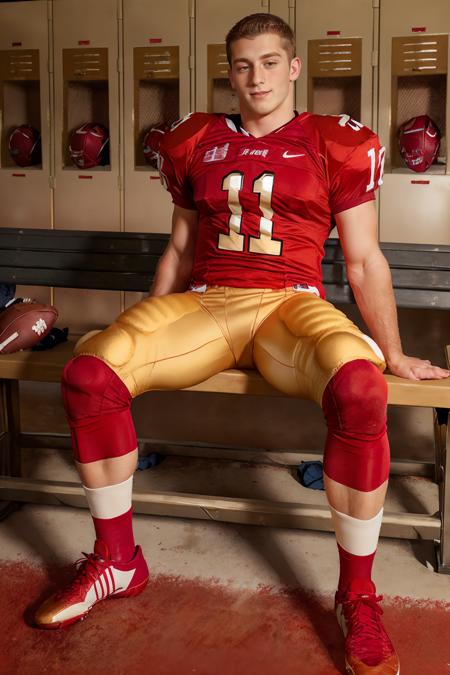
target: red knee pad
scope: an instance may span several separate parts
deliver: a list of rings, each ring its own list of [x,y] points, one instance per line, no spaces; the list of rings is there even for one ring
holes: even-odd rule
[[[387,414],[387,384],[382,374],[374,364],[365,360],[356,360],[343,365],[327,385],[322,400],[322,406],[328,427],[328,434],[324,454],[324,470],[327,476],[339,483],[360,491],[372,491],[379,487],[389,477],[390,453],[386,430]]]
[[[93,356],[80,356],[72,359],[65,367],[62,378],[62,393],[72,437],[74,453],[76,460],[83,463],[125,455],[134,450],[137,445],[136,435],[130,409],[131,396],[123,381],[100,359]]]

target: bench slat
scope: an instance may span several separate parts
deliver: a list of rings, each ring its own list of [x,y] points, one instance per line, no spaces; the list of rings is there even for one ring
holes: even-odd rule
[[[146,292],[150,285],[157,263],[170,237],[166,234],[83,231],[39,229],[0,228],[0,276],[4,282],[28,285]],[[391,243],[380,243],[381,247],[390,265],[396,298],[398,306],[450,309],[450,246],[414,245]],[[322,268],[323,280],[329,301],[342,304],[355,302],[347,279],[344,256],[338,239],[332,238],[325,241]]]
[[[69,341],[51,350],[42,352],[34,352],[26,351],[0,356],[0,377],[6,379],[51,382],[59,382],[65,364],[72,354],[76,339],[72,337]],[[406,380],[389,374],[385,376],[388,383],[388,403],[394,405],[408,405],[426,407],[450,407],[450,379],[421,381]],[[191,391],[199,391],[215,393],[225,393],[274,396],[281,397],[285,395],[268,384],[257,371],[247,370],[230,369],[213,376],[207,380],[187,389]]]
[[[121,272],[107,272],[62,270],[44,269],[26,269],[8,268],[1,268],[1,278],[3,283],[51,287],[94,289],[98,290],[125,291],[148,292],[151,284],[153,275],[149,273]]]
[[[277,527],[287,527],[325,531],[334,531],[329,506],[253,499],[211,496],[207,495],[152,491],[143,493],[133,492],[133,509],[135,513],[192,518]],[[62,504],[74,507],[88,507],[82,485],[74,483],[0,477],[0,492],[3,498],[34,503],[56,505]],[[382,536],[429,540],[434,540],[439,536],[440,522],[439,518],[432,515],[384,512],[381,532]]]
[[[44,270],[70,270],[76,273],[80,271],[111,272],[134,272],[153,273],[160,257],[158,254],[142,253],[133,256],[133,267],[130,271],[130,255],[122,252],[84,252],[70,251],[59,252],[55,251],[41,252],[37,259],[35,251],[6,251],[0,249],[0,268],[15,268],[19,277],[23,270],[31,269]]]
[[[0,227],[0,249],[42,252],[61,252],[65,251],[111,253],[119,251],[126,254],[149,253],[159,255],[164,251],[169,238],[169,234],[143,233],[136,233],[65,230],[4,228]]]

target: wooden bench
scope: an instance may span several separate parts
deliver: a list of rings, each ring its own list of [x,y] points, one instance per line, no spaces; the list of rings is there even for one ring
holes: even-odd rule
[[[147,291],[158,260],[167,242],[167,235],[38,230],[20,230],[5,228],[0,230],[0,278],[2,282],[62,287],[136,291]],[[0,497],[4,500],[3,517],[9,512],[11,501],[87,506],[80,484],[21,478],[20,451],[22,447],[61,448],[70,446],[69,437],[58,434],[32,434],[21,431],[19,404],[19,381],[59,382],[63,367],[72,354],[75,336],[68,342],[46,352],[21,352],[0,357],[0,389],[3,417],[3,431],[0,438]],[[437,541],[437,571],[450,573],[450,463],[446,459],[450,446],[450,380],[415,382],[387,374],[389,405],[428,407],[434,409],[435,463],[392,459],[391,473],[433,477],[439,486],[439,512],[433,515],[384,512],[382,535],[387,536]],[[221,521],[282,526],[331,531],[332,526],[328,508],[297,503],[218,497],[170,492],[134,494],[134,508],[139,513],[213,519]],[[382,246],[391,268],[398,306],[450,309],[450,247],[420,246],[387,244]],[[283,397],[255,371],[227,370],[193,387],[192,391]],[[337,240],[329,240],[326,245],[323,273],[328,299],[334,303],[352,302],[352,292],[346,280],[344,262]],[[193,445],[179,449],[183,454],[196,453]],[[450,347],[446,347],[447,363],[450,363]],[[302,453],[303,458],[310,458],[309,453]],[[233,458],[243,455],[235,452]]]

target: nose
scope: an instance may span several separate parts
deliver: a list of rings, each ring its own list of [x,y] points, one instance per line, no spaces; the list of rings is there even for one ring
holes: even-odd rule
[[[252,67],[251,72],[251,86],[258,86],[263,84],[264,82],[264,74],[263,69],[261,65],[256,65]]]

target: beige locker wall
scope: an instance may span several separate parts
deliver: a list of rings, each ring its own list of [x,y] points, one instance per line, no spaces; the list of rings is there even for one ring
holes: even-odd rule
[[[332,3],[322,0],[315,0],[315,2],[296,2],[295,28],[297,52],[302,62],[302,71],[296,85],[296,108],[301,111],[306,110],[319,114],[349,114],[373,129],[375,125],[374,111],[374,73],[373,60],[375,26],[378,16],[373,6],[372,0],[336,0]],[[329,235],[333,238],[337,237],[337,231],[335,227]]]
[[[67,229],[119,230],[121,225],[120,170],[119,163],[119,122],[120,116],[119,77],[119,20],[121,16],[121,0],[53,0],[54,29],[55,135],[55,228]],[[67,144],[70,131],[85,122],[99,122],[108,126],[110,137],[110,165],[82,170],[72,165],[67,156]]]
[[[16,287],[15,298],[32,298],[35,300],[44,304],[51,304],[53,300],[52,299],[52,291],[50,288],[42,286],[37,286],[20,285]],[[58,322],[58,326],[60,325]]]
[[[387,147],[385,178],[381,192],[380,225],[380,237],[382,241],[435,244],[450,244],[450,182],[447,139],[450,122],[449,86],[450,56],[448,45],[448,36],[450,29],[450,3],[446,0],[434,0],[426,5],[417,0],[380,0],[379,132]],[[421,114],[429,114],[436,122],[443,133],[440,152],[441,162],[423,173],[414,173],[403,164],[398,152],[396,133],[399,125],[409,118]]]
[[[44,0],[0,4],[0,102],[2,126],[1,133],[0,206],[0,227],[48,228],[52,226],[52,193],[50,185],[50,88],[48,42],[48,3]],[[42,166],[18,167],[9,156],[7,147],[9,134],[13,127],[27,123],[41,132]]]
[[[324,114],[335,114],[346,113],[356,117],[372,129],[374,120],[372,115],[373,99],[373,69],[372,62],[374,46],[374,8],[371,0],[336,0],[331,3],[326,0],[314,0],[314,2],[296,2],[296,32],[297,52],[302,60],[302,72],[297,82],[297,105],[299,109]]]
[[[55,228],[118,231],[122,226],[120,134],[120,122],[122,111],[120,80],[121,60],[120,42],[121,32],[122,0],[53,0],[54,33],[55,133]],[[123,302],[123,293],[102,291],[71,289],[54,289],[55,304],[60,312],[59,325],[67,325],[72,332],[83,333],[88,330],[105,326],[112,322],[121,310]],[[67,156],[68,131],[85,122],[101,122],[110,129],[110,165],[82,171],[71,164]]]
[[[296,0],[270,0],[268,8],[264,7],[263,10],[268,11],[273,14],[280,17],[290,25],[293,30],[295,29],[295,16]]]
[[[145,163],[142,147],[142,143],[146,130],[159,123],[171,123],[191,111],[191,81],[192,67],[190,47],[193,2],[189,0],[165,0],[163,11],[152,12],[152,4],[147,0],[128,0],[124,3],[123,26],[124,70],[124,159],[125,163],[124,186],[124,227],[126,231],[170,232],[172,205],[170,196],[160,184],[158,172]]]
[[[58,327],[68,326],[71,333],[81,335],[91,330],[100,329],[110,324],[120,312],[122,308],[120,293],[113,291],[95,291],[87,289],[54,288],[55,305],[59,310]]]
[[[251,13],[270,11],[269,0],[229,0],[224,3],[214,3],[209,0],[196,0],[195,9],[195,71],[196,75],[195,86],[195,107],[196,111],[225,112],[238,112],[238,105],[237,98],[229,86],[227,73],[228,69],[225,50],[225,38],[228,31],[238,20]],[[278,3],[278,9],[282,6]]]

